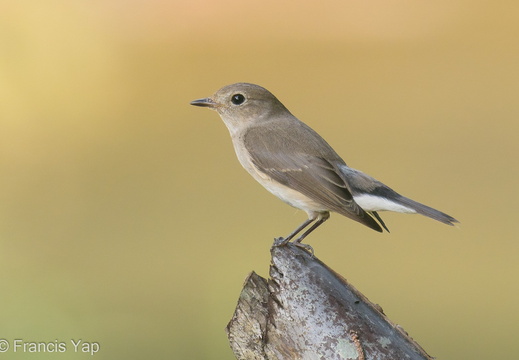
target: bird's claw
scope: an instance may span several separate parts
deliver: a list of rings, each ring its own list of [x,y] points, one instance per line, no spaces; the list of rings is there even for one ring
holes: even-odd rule
[[[290,241],[290,239],[286,239],[282,237],[277,237],[279,238],[275,238],[273,246],[275,247],[279,247],[284,246]]]
[[[312,247],[310,245],[301,243],[296,240],[292,242],[292,244],[310,253],[313,258],[314,256],[314,251]],[[290,239],[282,238],[284,237],[278,237],[280,238],[275,238],[273,246],[275,247],[279,247],[286,246],[290,241]]]
[[[293,242],[294,245],[305,250],[310,253],[312,258],[314,257],[314,251],[312,247],[310,245],[297,242],[296,240],[295,242]]]

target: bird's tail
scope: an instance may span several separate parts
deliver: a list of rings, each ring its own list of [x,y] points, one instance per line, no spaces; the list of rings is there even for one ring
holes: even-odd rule
[[[453,226],[455,223],[459,223],[459,221],[447,214],[413,200],[403,196],[401,196],[393,200],[395,200],[400,204],[407,207],[412,209],[420,214],[441,222],[445,224]]]

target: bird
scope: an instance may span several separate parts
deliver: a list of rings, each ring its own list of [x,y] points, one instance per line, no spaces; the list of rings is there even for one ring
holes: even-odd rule
[[[212,109],[218,113],[229,131],[238,160],[246,171],[266,189],[286,203],[307,213],[308,218],[287,236],[276,238],[273,246],[283,246],[292,241],[297,246],[313,251],[310,245],[301,242],[313,231],[329,219],[331,211],[337,213],[362,224],[378,232],[390,231],[378,213],[382,211],[391,211],[401,213],[420,214],[451,226],[458,222],[454,217],[401,195],[386,185],[361,171],[349,167],[330,145],[314,130],[294,116],[271,92],[261,86],[249,83],[235,83],[221,88],[212,96],[192,101],[191,105]]]

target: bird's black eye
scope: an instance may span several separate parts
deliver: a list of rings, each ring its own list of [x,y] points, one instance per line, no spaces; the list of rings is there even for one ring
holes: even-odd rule
[[[231,101],[234,105],[238,105],[242,104],[245,100],[245,98],[243,94],[237,93],[232,96]]]

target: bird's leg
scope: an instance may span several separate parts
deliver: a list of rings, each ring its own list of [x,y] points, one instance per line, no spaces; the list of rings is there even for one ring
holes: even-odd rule
[[[287,244],[291,239],[305,228],[311,223],[317,219],[314,217],[310,217],[285,238],[281,237],[275,239],[274,246],[278,247],[279,246],[283,246]]]
[[[305,247],[309,245],[301,244],[302,240],[318,227],[322,224],[330,217],[329,213],[322,213],[320,214],[319,215],[318,220],[307,230],[298,238],[294,241],[294,244],[298,246]]]
[[[301,243],[302,240],[307,236],[314,230],[323,223],[329,218],[329,215],[325,217],[322,217],[319,219],[306,231],[298,238],[294,241],[293,242],[294,245],[303,249],[309,252],[310,252],[312,257],[314,256],[314,251],[312,247],[310,245]]]

